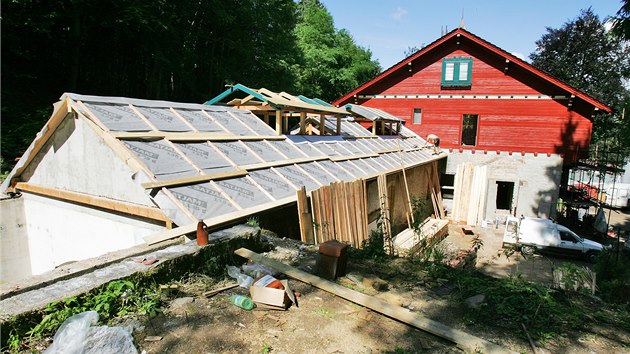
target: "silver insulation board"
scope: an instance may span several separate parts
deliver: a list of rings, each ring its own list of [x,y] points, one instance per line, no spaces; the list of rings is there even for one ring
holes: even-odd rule
[[[175,132],[181,132],[190,131],[191,129],[186,123],[167,108],[157,108],[137,107],[137,110],[152,124],[160,131]]]
[[[226,198],[210,183],[201,183],[201,184],[179,187],[167,188],[180,202],[188,210],[198,219],[204,219],[218,216],[232,212],[237,210],[235,206]]]
[[[109,130],[116,131],[126,131],[130,132],[143,131],[148,131],[152,130],[150,126],[143,121],[128,105],[120,105],[100,103],[83,102],[90,110]]]
[[[224,129],[212,118],[202,111],[180,109],[176,112],[190,123],[196,130],[203,132],[228,133],[228,131]]]
[[[256,135],[252,129],[250,129],[242,122],[239,119],[227,112],[214,111],[212,112],[206,112],[232,134],[242,136],[249,136]]]
[[[220,188],[234,201],[242,208],[247,208],[271,201],[261,190],[246,177],[241,177],[239,178],[235,178],[217,181],[216,185]]]
[[[308,155],[299,150],[296,146],[285,141],[268,141],[268,143],[278,150],[289,159],[293,159],[302,158],[308,157]]]
[[[281,199],[295,195],[296,191],[285,179],[271,169],[251,171],[249,174],[250,177],[276,199]]]
[[[284,166],[275,168],[275,170],[290,181],[294,185],[298,188],[305,186],[308,191],[313,190],[319,188],[320,186],[317,182],[307,175],[303,170],[299,169],[294,165]]]
[[[137,157],[145,164],[158,180],[163,180],[198,175],[198,173],[183,157],[164,141],[160,140],[151,142],[135,141],[123,141],[124,145]]]
[[[175,144],[197,167],[204,171],[204,173],[210,174],[230,171],[234,171],[238,168],[232,164],[215,149],[207,143],[181,143]]]
[[[339,181],[334,177],[328,173],[322,170],[322,166],[315,162],[309,162],[311,163],[298,164],[298,166],[308,173],[308,174],[312,176],[319,182],[324,185],[327,185],[333,182]]]
[[[317,163],[326,169],[326,170],[330,172],[337,178],[341,180],[350,181],[354,179],[355,177],[351,175],[338,165],[334,162],[329,160],[322,160],[324,161],[320,161]]]
[[[260,163],[264,161],[259,158],[249,149],[240,141],[234,141],[232,142],[212,142],[211,144],[222,152],[226,156],[231,160],[237,165],[246,165]]]
[[[286,158],[284,157],[270,146],[266,141],[247,141],[243,143],[252,150],[266,162],[270,162],[282,160],[286,160]]]

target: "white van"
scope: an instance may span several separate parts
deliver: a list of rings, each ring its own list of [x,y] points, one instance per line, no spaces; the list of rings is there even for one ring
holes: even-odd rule
[[[630,205],[630,184],[626,183],[617,183],[617,184],[609,186],[606,190],[606,204],[607,204],[613,207],[622,208],[628,208]]]
[[[503,239],[503,246],[513,244],[519,246],[523,254],[530,255],[536,252],[545,253],[560,256],[580,257],[590,262],[594,262],[598,253],[604,248],[601,244],[591,240],[581,238],[569,229],[550,220],[537,218],[526,218],[520,219],[510,216],[507,221]]]

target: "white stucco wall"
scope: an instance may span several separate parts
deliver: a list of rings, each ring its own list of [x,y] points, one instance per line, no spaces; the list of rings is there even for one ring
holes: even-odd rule
[[[467,162],[477,165],[488,165],[487,181],[488,185],[488,192],[486,196],[486,209],[484,219],[495,219],[496,205],[496,181],[514,182],[514,195],[512,200],[516,215],[547,217],[555,217],[555,207],[558,197],[563,161],[559,155],[535,154],[528,153],[524,154],[518,153],[509,154],[505,152],[498,153],[490,151],[485,154],[478,151],[474,154],[470,151],[459,152],[455,150],[448,153],[446,173],[455,175],[458,165]]]
[[[89,208],[32,194],[24,193],[22,197],[25,211],[31,274],[39,274],[51,270],[63,263],[95,257],[106,253],[131,247],[143,243],[143,237],[166,228],[160,225],[125,216]]]
[[[27,227],[24,211],[24,203],[22,198],[16,199],[6,199],[0,200],[0,282],[5,283],[30,276],[31,274],[31,260],[29,250]]]
[[[142,187],[131,179],[132,172],[122,159],[115,154],[82,118],[66,118],[42,149],[21,175],[20,179],[33,184],[110,198],[148,206],[155,206]]]

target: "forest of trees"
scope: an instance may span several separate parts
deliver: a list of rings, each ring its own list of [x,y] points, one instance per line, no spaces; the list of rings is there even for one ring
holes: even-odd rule
[[[6,171],[24,151],[50,115],[52,105],[65,91],[91,95],[116,96],[189,102],[203,102],[223,91],[226,84],[241,83],[254,88],[265,87],[269,89],[320,98],[329,101],[341,96],[377,75],[382,69],[368,49],[358,46],[347,30],[335,28],[332,16],[318,0],[206,0],[159,0],[152,2],[141,0],[12,0],[2,2],[2,31],[1,151],[2,173]],[[628,80],[630,73],[628,44],[630,5],[626,0],[617,15],[612,34],[604,29],[606,19],[600,19],[588,9],[559,29],[550,28],[537,43],[538,49],[531,57],[533,64],[612,106],[616,114],[598,117],[594,129],[594,142],[620,146],[626,157],[630,152],[630,136]],[[621,116],[625,105],[626,117]]]
[[[52,104],[65,92],[95,95],[116,96],[189,102],[203,102],[223,91],[226,84],[236,83],[316,97],[329,101],[347,92],[378,74],[381,69],[379,63],[371,59],[371,52],[357,45],[347,31],[335,29],[331,15],[318,0],[217,0],[199,1],[185,0],[148,2],[144,0],[13,0],[2,3],[2,113],[1,155],[6,168],[23,153],[50,115]]]

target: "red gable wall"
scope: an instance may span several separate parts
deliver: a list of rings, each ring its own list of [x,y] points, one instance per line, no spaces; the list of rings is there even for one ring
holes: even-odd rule
[[[458,39],[454,37],[418,58],[398,70],[392,72],[356,92],[356,96],[347,96],[335,104],[355,103],[384,110],[407,121],[406,126],[424,138],[429,134],[437,134],[441,139],[441,147],[496,151],[555,153],[564,155],[567,162],[575,159],[577,155],[585,156],[589,146],[592,129],[591,117],[594,111],[593,105],[578,98],[570,99],[571,93],[521,66],[506,62],[505,58],[466,38]],[[472,86],[467,89],[441,89],[442,68],[442,59],[456,56],[472,57]],[[461,145],[462,114],[478,114],[477,144],[473,147]],[[422,124],[412,124],[413,108],[422,108]],[[361,95],[388,95],[387,98],[361,98]],[[548,96],[562,96],[567,97],[555,100]]]

